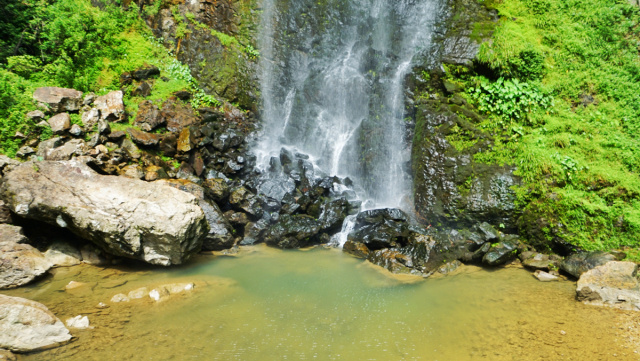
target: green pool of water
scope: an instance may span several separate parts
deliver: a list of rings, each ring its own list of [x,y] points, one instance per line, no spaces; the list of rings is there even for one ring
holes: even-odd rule
[[[634,349],[622,341],[616,324],[621,312],[582,305],[574,300],[575,284],[571,282],[541,283],[520,267],[489,271],[474,267],[464,267],[452,275],[424,280],[400,279],[334,249],[315,249],[307,251],[283,251],[262,247],[245,249],[233,257],[203,256],[183,268],[150,270],[101,268],[86,266],[58,269],[55,275],[36,285],[3,293],[41,301],[63,320],[79,314],[87,315],[95,329],[71,331],[78,339],[65,346],[24,356],[24,360],[587,360],[628,359],[635,359]],[[110,303],[112,295],[145,286],[184,281],[195,282],[194,292],[177,295],[161,302],[146,299],[124,303]],[[87,284],[69,292],[63,289],[72,280]],[[100,302],[108,304],[104,310],[95,306]]]

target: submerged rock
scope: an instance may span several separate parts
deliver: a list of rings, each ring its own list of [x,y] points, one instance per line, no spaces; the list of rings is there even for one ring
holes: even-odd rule
[[[66,326],[72,328],[81,329],[85,329],[94,328],[90,326],[89,318],[86,316],[84,316],[79,315],[72,318],[67,319],[65,322]]]
[[[578,280],[576,292],[578,300],[588,304],[611,307],[628,310],[640,311],[640,284],[637,273],[638,269],[638,265],[632,262],[611,261],[595,267],[583,273]]]
[[[557,281],[560,279],[556,275],[542,271],[543,270],[538,270],[534,272],[534,277],[540,281],[545,282],[553,281]]]
[[[61,321],[56,317],[43,305],[37,302],[21,298],[2,295],[0,293],[0,347],[15,352],[27,352],[34,351],[56,346],[70,340],[72,336]]]
[[[11,210],[19,216],[66,228],[80,237],[91,241],[113,255],[143,260],[152,264],[165,265],[180,264],[191,254],[200,250],[202,242],[208,231],[206,219],[194,196],[162,184],[151,183],[122,177],[100,175],[79,160],[69,161],[48,161],[22,164],[6,176],[0,190],[0,195]]]

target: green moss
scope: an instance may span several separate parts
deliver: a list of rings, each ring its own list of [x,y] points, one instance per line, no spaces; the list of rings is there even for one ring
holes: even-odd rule
[[[527,83],[554,99],[553,105],[541,103],[525,111],[526,117],[518,117],[500,110],[509,99],[492,95],[484,100],[471,96],[471,101],[486,111],[486,118],[478,126],[493,135],[493,146],[473,155],[476,162],[491,164],[507,164],[517,167],[515,174],[522,178],[524,184],[516,190],[517,202],[525,214],[519,223],[520,230],[530,243],[540,248],[551,247],[554,242],[565,242],[586,250],[632,249],[630,258],[637,259],[640,242],[636,235],[640,228],[640,142],[640,60],[637,53],[640,40],[640,16],[637,8],[624,1],[614,2],[603,0],[571,1],[549,0],[506,0],[494,4],[501,18],[491,40],[481,45],[477,66],[468,73],[449,72],[448,76],[463,88],[477,87],[478,79],[492,85],[495,92],[498,78]],[[470,146],[470,139],[454,132],[446,138],[460,151]]]

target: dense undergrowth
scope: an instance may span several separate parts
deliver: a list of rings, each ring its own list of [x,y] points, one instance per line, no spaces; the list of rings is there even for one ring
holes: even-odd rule
[[[14,156],[22,141],[14,137],[17,131],[27,135],[42,130],[25,120],[25,113],[37,108],[31,96],[36,87],[53,86],[73,88],[85,92],[94,92],[99,95],[121,88],[119,74],[153,64],[161,69],[163,77],[154,81],[151,95],[145,98],[152,100],[166,99],[173,92],[186,89],[192,91],[194,106],[219,104],[216,99],[204,93],[190,74],[189,68],[176,60],[153,36],[139,15],[137,7],[133,3],[125,10],[117,1],[100,9],[91,5],[90,0],[42,0],[26,1],[0,0],[0,4],[8,13],[0,29],[3,41],[0,57],[0,153]],[[138,105],[144,98],[125,96],[128,111],[135,112]],[[46,132],[40,136],[47,138]]]
[[[640,10],[625,0],[501,0],[487,5],[496,9],[500,17],[491,40],[481,46],[477,63],[472,67],[450,67],[446,77],[463,89],[462,94],[488,117],[478,126],[495,136],[493,149],[474,155],[477,162],[515,165],[524,184],[516,190],[522,215],[518,227],[523,236],[541,248],[555,240],[565,241],[585,250],[625,249],[630,257],[638,259],[637,248],[640,244],[640,111]]]

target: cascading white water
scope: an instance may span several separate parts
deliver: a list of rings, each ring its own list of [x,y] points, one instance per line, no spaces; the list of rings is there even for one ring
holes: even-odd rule
[[[319,169],[326,173],[352,179],[366,208],[385,207],[401,207],[409,198],[411,186],[408,171],[410,152],[404,138],[404,78],[411,69],[415,58],[429,50],[432,32],[437,14],[438,0],[264,0],[259,45],[261,53],[261,92],[263,103],[264,135],[256,150],[259,165],[266,166],[272,156],[277,156],[282,147],[292,148],[309,155]]]

